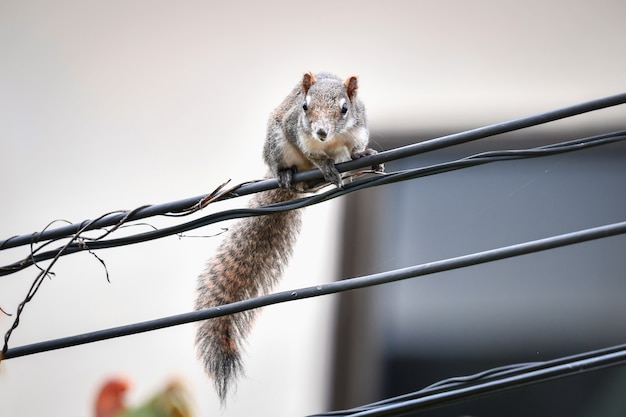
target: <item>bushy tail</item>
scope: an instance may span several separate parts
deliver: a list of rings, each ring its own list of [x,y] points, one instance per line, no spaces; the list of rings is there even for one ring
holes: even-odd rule
[[[284,212],[242,219],[234,225],[198,280],[198,292],[195,306],[197,310],[229,303],[265,294],[277,283],[291,255],[301,225],[301,210],[292,210]],[[242,356],[242,342],[250,331],[255,310],[249,311],[207,320],[201,323],[196,333],[196,343],[199,356],[203,363],[206,371],[213,380],[221,402],[224,403],[230,386],[243,372]],[[292,190],[277,189],[255,194],[249,206],[256,207],[288,200],[298,196]]]

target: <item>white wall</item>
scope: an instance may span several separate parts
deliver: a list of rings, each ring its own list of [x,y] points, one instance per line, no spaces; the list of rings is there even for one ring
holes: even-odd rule
[[[305,71],[330,70],[342,75],[360,74],[361,93],[368,107],[372,127],[376,132],[405,131],[427,126],[478,126],[624,91],[626,59],[623,53],[625,4],[617,1],[437,2],[413,1],[361,2],[353,1],[283,2],[156,2],[0,1],[0,158],[2,162],[0,215],[2,238],[39,230],[56,218],[78,221],[110,211],[183,198],[208,192],[229,177],[236,182],[259,178],[264,170],[260,156],[267,116]],[[195,360],[192,325],[10,360],[0,367],[0,415],[89,416],[93,391],[104,376],[122,372],[134,380],[133,401],[145,395],[174,374],[186,380],[203,415],[245,416],[259,414],[290,417],[324,410],[327,390],[332,301],[330,297],[265,308],[250,339],[246,363],[248,375],[225,410],[221,412],[211,386]],[[179,313],[191,309],[195,279],[219,239],[170,239],[99,253],[109,268],[112,284],[107,284],[102,266],[86,253],[63,258],[26,311],[12,341],[13,346]],[[281,288],[295,288],[335,279],[338,201],[309,209],[296,254]],[[13,313],[37,271],[33,268],[0,280],[0,306]],[[1,265],[14,262],[24,251],[0,251]],[[0,317],[0,329],[4,333],[12,318]],[[373,138],[384,147],[384,134]],[[208,235],[215,227],[197,232]]]

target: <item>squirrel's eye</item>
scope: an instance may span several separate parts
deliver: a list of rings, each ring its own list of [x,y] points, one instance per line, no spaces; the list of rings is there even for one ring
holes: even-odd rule
[[[346,114],[348,110],[348,106],[347,103],[344,102],[342,105],[341,109],[341,113],[344,114]]]
[[[308,110],[308,105],[306,101],[305,100],[302,106],[303,110],[306,111]]]

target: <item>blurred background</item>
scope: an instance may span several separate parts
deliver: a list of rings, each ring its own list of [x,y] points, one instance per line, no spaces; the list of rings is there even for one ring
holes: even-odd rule
[[[260,178],[264,171],[261,155],[267,117],[306,71],[332,71],[342,76],[359,75],[360,94],[367,106],[373,147],[383,149],[624,92],[626,68],[624,50],[626,3],[618,1],[408,1],[360,2],[212,1],[56,2],[0,0],[0,82],[1,238],[38,231],[57,218],[77,222],[116,210],[206,194],[229,178],[235,183]],[[98,386],[111,375],[126,375],[133,383],[129,401],[139,400],[174,377],[189,387],[198,415],[304,415],[358,404],[417,389],[441,379],[512,362],[542,360],[624,341],[625,239],[618,237],[363,291],[265,307],[249,339],[245,377],[223,410],[195,357],[193,324],[4,361],[0,367],[0,415],[90,416]],[[588,151],[534,160],[494,164],[362,192],[307,209],[295,255],[279,289],[297,288],[439,259],[624,220],[625,146],[612,145]],[[170,237],[149,243],[97,252],[107,265],[110,283],[100,262],[86,252],[61,259],[26,310],[11,340],[11,347],[191,311],[196,279],[221,238]],[[440,415],[573,415],[620,415],[611,389],[624,385],[623,369],[615,369],[532,390],[439,410]],[[529,147],[624,128],[624,106],[386,165],[389,171],[447,160],[489,149]],[[13,314],[38,271],[33,267],[0,279],[0,307]],[[27,248],[0,251],[2,266],[28,255]],[[241,199],[207,208],[206,213],[242,205]],[[194,236],[217,234],[222,224],[189,233]],[[3,335],[13,318],[0,316]]]

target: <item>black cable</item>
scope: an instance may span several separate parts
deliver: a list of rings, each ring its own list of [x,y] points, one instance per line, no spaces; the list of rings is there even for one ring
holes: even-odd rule
[[[499,123],[438,138],[390,150],[356,160],[345,162],[337,165],[338,171],[343,172],[359,169],[378,164],[468,142],[543,124],[573,116],[626,103],[626,93],[606,97],[534,115]],[[137,209],[129,216],[129,212],[113,213],[91,223],[86,230],[99,229],[115,225],[125,218],[129,221],[137,220],[159,215],[185,212],[208,196],[203,195],[172,202],[145,206]],[[85,227],[91,220],[85,221],[39,232],[11,237],[0,241],[0,250],[70,236]],[[220,196],[220,199],[232,198],[278,187],[275,178],[251,183],[245,184]],[[294,182],[320,180],[322,177],[320,171],[316,169],[294,174]]]
[[[590,355],[582,359],[564,360],[565,358],[556,359],[555,363],[548,362],[543,366],[515,374],[492,379],[479,383],[441,391],[413,399],[404,400],[367,409],[357,409],[354,413],[340,414],[344,416],[357,417],[395,417],[427,410],[461,401],[519,388],[534,384],[546,382],[565,377],[619,365],[626,364],[626,347],[622,345],[617,349],[610,349],[606,353]],[[328,413],[315,415],[315,417],[332,416],[337,414]]]
[[[435,174],[491,162],[551,155],[619,141],[626,139],[626,130],[603,135],[529,149],[485,152],[450,162],[357,180],[341,190],[333,189],[315,196],[255,209],[240,209],[217,213],[180,225],[117,239],[101,239],[126,222],[153,216],[187,212],[207,195],[105,215],[100,218],[28,235],[17,236],[0,241],[0,250],[23,245],[45,242],[33,252],[32,263],[83,250],[91,250],[136,243],[189,230],[223,220],[292,209],[310,205],[361,189]],[[240,312],[268,305],[372,286],[493,261],[626,233],[626,221],[547,238],[435,262],[297,290],[278,293],[213,308],[26,345],[5,350],[3,360],[172,326]],[[316,416],[395,416],[428,409],[453,402],[601,368],[626,362],[626,350],[623,346],[611,352],[590,352],[575,358],[564,358],[543,363],[521,364],[497,368],[469,376],[452,378],[436,383],[417,392],[348,410],[321,414]],[[541,114],[442,137],[392,150],[369,157],[337,165],[340,172],[348,171],[545,123],[583,113],[625,103],[625,93]],[[63,248],[40,253],[42,248],[58,239],[69,237],[76,238],[79,231],[100,229],[115,226],[97,240],[82,240],[78,243],[69,243]],[[277,187],[276,180],[266,180],[243,185],[218,195],[219,200],[266,190]],[[312,170],[296,174],[294,181],[309,181],[322,178],[318,170]],[[15,264],[0,268],[0,274],[4,275],[25,267],[22,260],[21,267]]]
[[[132,324],[17,347],[6,350],[4,360],[8,359],[98,341],[140,333],[241,312],[265,306],[378,285],[489,262],[607,237],[626,233],[626,221],[622,222],[606,225],[485,251],[428,263],[311,287],[271,294],[225,305]]]
[[[595,146],[605,145],[619,141],[626,140],[626,130],[625,130],[522,150],[504,150],[484,152],[453,161],[391,173],[377,175],[373,177],[362,179],[346,184],[342,190],[334,188],[317,195],[257,208],[234,209],[211,214],[185,223],[153,230],[146,232],[114,239],[89,241],[85,240],[44,252],[32,253],[25,259],[0,267],[0,276],[10,274],[42,261],[58,256],[60,249],[65,255],[87,250],[95,250],[128,245],[182,233],[222,221],[251,216],[257,216],[304,207],[333,199],[351,192],[380,185],[404,181],[492,162],[539,157],[580,150]],[[133,214],[127,214],[126,218],[130,218]]]
[[[417,391],[345,410],[339,410],[316,414],[308,417],[324,417],[351,416],[359,412],[369,410],[373,410],[383,406],[405,403],[407,401],[419,399],[438,393],[460,388],[467,387],[485,382],[499,379],[547,369],[553,367],[596,358],[600,356],[622,352],[626,349],[626,344],[613,346],[546,361],[512,364],[494,368],[476,373],[471,375],[448,378],[437,382]]]

